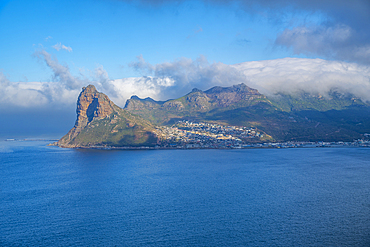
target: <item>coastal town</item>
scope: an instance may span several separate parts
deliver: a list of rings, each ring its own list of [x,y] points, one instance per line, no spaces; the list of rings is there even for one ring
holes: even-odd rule
[[[170,127],[162,126],[158,128],[156,133],[162,141],[160,146],[165,147],[192,148],[223,148],[238,147],[245,143],[247,139],[261,139],[264,135],[255,128],[251,128],[234,126],[227,126],[219,124],[215,124],[200,122],[194,122],[186,120],[181,120]]]
[[[337,147],[370,147],[369,133],[364,135],[366,139],[353,140],[352,142],[328,142],[318,141],[314,142],[306,141],[299,141],[277,142],[269,141],[268,135],[254,127],[236,126],[223,125],[218,123],[212,123],[198,122],[186,120],[181,120],[170,126],[160,126],[156,128],[155,132],[161,141],[155,146],[126,146],[122,147],[93,145],[88,148],[97,149],[121,149],[125,150],[140,149],[234,149],[257,148],[314,148]],[[3,141],[59,141],[57,140],[32,138],[26,139],[15,139],[11,138]]]
[[[355,140],[352,142],[294,142],[263,142],[263,137],[267,135],[256,128],[251,127],[231,126],[200,122],[196,122],[185,120],[181,120],[170,127],[162,126],[157,129],[156,133],[163,141],[155,148],[167,148],[190,149],[202,148],[209,149],[221,149],[230,148],[234,149],[247,148],[285,148],[308,147],[320,147],[343,146],[353,146],[370,147],[370,141],[366,140]]]

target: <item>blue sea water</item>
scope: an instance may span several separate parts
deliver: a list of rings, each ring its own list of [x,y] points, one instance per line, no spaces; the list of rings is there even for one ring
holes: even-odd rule
[[[0,246],[370,246],[370,148],[320,148],[274,149],[212,150],[158,150],[136,151],[80,150],[46,147],[47,142],[0,142]]]

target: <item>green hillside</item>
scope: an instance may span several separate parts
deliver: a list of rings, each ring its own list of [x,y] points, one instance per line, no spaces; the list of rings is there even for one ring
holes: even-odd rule
[[[111,146],[115,147],[128,146],[153,146],[158,142],[152,131],[154,130],[153,126],[146,121],[123,110],[119,112],[115,112],[105,118],[92,121],[73,139],[66,143],[78,147],[105,146]]]
[[[256,127],[272,137],[276,141],[350,141],[354,139],[363,138],[365,133],[370,133],[370,111],[369,104],[349,94],[341,94],[332,90],[327,96],[315,95],[304,92],[300,92],[292,95],[280,94],[268,98],[243,84],[230,87],[215,87],[204,92],[196,89],[182,97],[164,102],[157,102],[151,99],[142,100],[136,97],[129,100],[126,105],[126,110],[139,115],[157,124],[170,125],[181,119],[189,119],[195,121],[217,122],[231,125],[252,127]]]

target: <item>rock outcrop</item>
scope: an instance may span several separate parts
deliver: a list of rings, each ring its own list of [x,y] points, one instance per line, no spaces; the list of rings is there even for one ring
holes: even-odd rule
[[[104,94],[97,91],[94,85],[90,85],[83,88],[78,98],[77,105],[77,109],[76,111],[77,115],[77,119],[74,128],[70,131],[71,136],[70,137],[72,140],[84,128],[92,121],[95,119],[101,119],[107,117],[115,111],[114,107],[118,107]]]
[[[154,145],[156,142],[156,137],[153,131],[154,127],[150,122],[123,109],[114,104],[105,94],[98,92],[92,84],[83,88],[78,98],[77,105],[77,119],[73,128],[54,145],[65,147],[80,147],[103,146],[127,146]]]
[[[86,124],[94,119],[99,118],[103,118],[109,115],[114,112],[114,103],[104,94],[97,91],[93,84],[88,86],[83,88],[83,89],[79,96],[77,104],[77,118],[76,125],[78,126],[83,125],[81,126],[86,126]]]

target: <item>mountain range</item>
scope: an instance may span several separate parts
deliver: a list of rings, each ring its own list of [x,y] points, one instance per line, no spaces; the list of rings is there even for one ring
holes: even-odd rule
[[[351,141],[368,137],[370,132],[370,104],[350,94],[343,94],[333,90],[327,95],[312,94],[302,91],[291,94],[276,94],[268,97],[242,83],[229,87],[216,87],[203,91],[196,88],[182,97],[165,101],[159,101],[149,98],[142,99],[136,96],[130,97],[123,108],[118,107],[104,94],[97,91],[93,85],[84,87],[78,98],[77,107],[77,119],[74,127],[55,144],[62,147],[91,147],[98,146],[121,147],[132,147],[161,145],[163,141],[163,133],[161,133],[161,126],[171,126],[181,120],[186,120],[223,125],[242,126],[256,129],[262,133],[264,137],[254,138],[252,142],[277,141]]]

